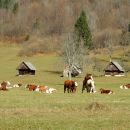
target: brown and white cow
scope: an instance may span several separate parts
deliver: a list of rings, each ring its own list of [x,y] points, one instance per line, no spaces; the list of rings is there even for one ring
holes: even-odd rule
[[[64,83],[64,92],[65,94],[67,88],[67,92],[69,93],[73,92],[72,93],[76,92],[76,89],[78,85],[77,82],[76,82],[72,80],[66,80]]]
[[[35,91],[37,87],[37,85],[31,84],[27,84],[26,87],[27,89],[28,87],[29,91]]]
[[[45,92],[46,92],[47,89],[48,91],[48,87],[46,86],[37,86],[36,90],[34,91]]]
[[[113,94],[113,91],[111,90],[100,88],[101,95],[102,94]]]
[[[5,90],[9,90],[7,89],[11,87],[8,87],[11,85],[9,81],[3,81],[0,85],[0,90],[7,91]]]
[[[82,89],[82,94],[85,89],[87,89],[85,90],[89,93],[95,93],[96,92],[96,88],[94,80],[92,76],[92,74],[86,74],[86,76],[84,77]]]
[[[125,84],[127,85],[121,85],[120,88],[123,89],[130,89],[130,84]]]
[[[38,86],[35,91],[37,91],[47,93],[53,93],[57,91],[57,90],[53,88],[49,88],[48,86]]]

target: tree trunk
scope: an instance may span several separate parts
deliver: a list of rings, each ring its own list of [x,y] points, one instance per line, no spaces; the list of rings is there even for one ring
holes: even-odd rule
[[[71,80],[71,73],[72,67],[70,62],[70,58],[69,61],[69,80]]]

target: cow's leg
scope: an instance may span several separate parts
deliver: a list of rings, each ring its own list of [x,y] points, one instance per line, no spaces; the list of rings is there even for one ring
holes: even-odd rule
[[[90,88],[90,93],[94,92],[93,91],[93,87]]]
[[[69,90],[71,89],[67,88],[67,92],[69,93],[70,91]]]
[[[70,93],[73,93],[73,87],[71,85],[70,89]]]
[[[90,93],[95,93],[96,91],[94,82],[91,82],[91,86]]]
[[[89,93],[91,89],[91,86],[87,85],[86,88],[87,93]]]
[[[82,94],[85,89],[85,85],[83,85],[82,88]]]
[[[76,91],[77,87],[74,87],[73,92],[76,93]]]
[[[66,86],[64,86],[64,94],[66,91]]]
[[[71,88],[71,92],[73,93],[74,92],[74,88]]]

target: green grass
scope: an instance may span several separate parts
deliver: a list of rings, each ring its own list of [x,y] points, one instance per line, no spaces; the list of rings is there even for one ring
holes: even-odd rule
[[[0,130],[130,130],[130,90],[122,90],[118,87],[122,84],[130,82],[130,76],[128,73],[127,77],[94,77],[96,84],[97,93],[93,94],[81,93],[82,83],[83,78],[84,74],[76,78],[74,78],[79,84],[76,94],[63,93],[63,83],[66,78],[59,77],[61,74],[59,73],[61,70],[55,67],[58,62],[59,58],[58,56],[50,55],[43,55],[31,57],[18,57],[17,55],[20,49],[20,46],[0,46],[0,83],[4,80],[9,80],[12,84],[17,83],[23,83],[24,85],[28,83],[33,83],[43,85],[47,85],[55,88],[58,90],[57,93],[51,94],[51,95],[43,93],[34,92],[30,92],[23,87],[19,88],[13,88],[6,92],[0,91]],[[37,69],[36,76],[15,76],[17,73],[16,68],[21,61],[25,60],[33,63]],[[102,87],[103,88],[110,88],[116,93],[112,95],[101,95],[98,90]]]

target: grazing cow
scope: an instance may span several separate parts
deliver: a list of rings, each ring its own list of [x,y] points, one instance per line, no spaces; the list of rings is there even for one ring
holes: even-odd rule
[[[112,94],[114,92],[111,90],[101,88],[100,90],[101,94]]]
[[[120,88],[123,89],[129,89],[130,88],[130,84],[125,84],[127,85],[121,85]]]
[[[14,83],[13,88],[18,88],[22,86],[22,84],[20,83],[19,84],[15,84]]]
[[[9,81],[3,81],[0,85],[0,90],[7,91],[5,90],[9,90],[6,88],[11,88],[9,86],[11,85]]]
[[[64,92],[65,94],[67,88],[67,92],[69,93],[73,92],[72,93],[76,92],[76,89],[78,85],[77,82],[70,80],[66,80],[64,83]]]
[[[30,89],[28,90],[31,91],[35,91],[37,87],[37,85],[31,84],[27,84],[26,88]]]
[[[87,92],[92,93],[92,92],[95,93],[96,92],[95,85],[92,75],[93,74],[86,74],[86,75],[83,81],[82,94],[85,89],[86,89]]]

